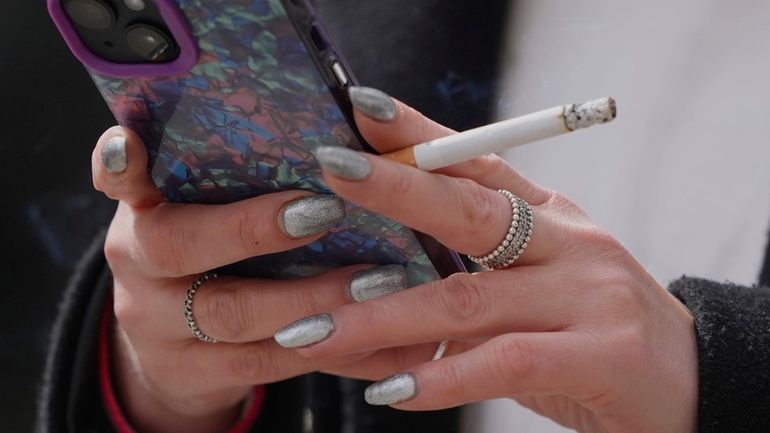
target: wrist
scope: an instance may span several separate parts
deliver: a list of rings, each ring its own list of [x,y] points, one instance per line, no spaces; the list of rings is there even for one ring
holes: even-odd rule
[[[103,330],[108,346],[105,351],[110,356],[106,363],[106,377],[117,410],[123,419],[119,423],[125,424],[127,432],[159,433],[184,431],[194,433],[227,432],[233,428],[244,415],[245,401],[253,388],[248,386],[237,389],[230,389],[220,392],[194,398],[182,398],[165,395],[154,387],[146,379],[129,340],[118,326],[111,326]],[[110,333],[112,338],[106,338]]]

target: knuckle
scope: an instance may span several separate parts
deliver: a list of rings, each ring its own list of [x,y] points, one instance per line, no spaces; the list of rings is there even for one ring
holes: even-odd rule
[[[581,229],[582,240],[587,243],[596,247],[605,252],[614,252],[623,251],[624,249],[617,239],[608,232],[594,225],[590,225]]]
[[[117,322],[122,329],[128,333],[142,326],[146,319],[144,313],[145,309],[141,307],[135,298],[125,291],[122,287],[116,280],[115,285],[115,291],[113,309]]]
[[[233,232],[233,236],[239,243],[243,251],[254,251],[256,246],[259,242],[256,235],[258,227],[264,226],[265,222],[260,220],[259,215],[252,210],[248,206],[243,206],[236,212],[231,215],[230,227],[232,227]]]
[[[493,377],[505,381],[522,377],[529,377],[536,373],[538,363],[532,345],[516,338],[507,338],[502,340],[498,344],[494,346],[488,361],[489,374]]]
[[[578,205],[558,191],[550,190],[546,190],[547,199],[541,206],[550,213],[558,216],[560,220],[565,221],[580,226],[590,226],[592,223],[586,212]]]
[[[460,211],[466,233],[488,233],[491,227],[496,227],[503,217],[507,209],[501,207],[502,200],[500,200],[496,193],[481,187],[471,180],[456,178],[455,199],[458,207]]]
[[[472,172],[478,176],[482,176],[494,178],[501,178],[505,175],[508,175],[515,172],[504,159],[494,154],[490,154],[475,158],[469,161]]]
[[[585,216],[585,212],[575,203],[560,192],[552,190],[549,190],[549,197],[545,205],[546,205],[557,210],[561,213],[574,216],[576,215]]]
[[[104,255],[113,272],[129,259],[130,255],[128,249],[124,243],[119,239],[113,226],[108,232],[104,245],[103,250]]]
[[[184,231],[171,222],[157,221],[144,221],[137,233],[137,237],[140,241],[144,255],[152,265],[162,272],[175,276],[185,275],[187,266],[187,253],[190,249],[190,240]]]
[[[225,341],[239,341],[247,336],[249,330],[250,316],[248,305],[248,295],[245,291],[226,287],[220,287],[211,291],[210,295],[202,299],[203,303],[199,319],[201,329],[207,334]]]
[[[265,347],[265,344],[257,344],[233,357],[230,367],[231,372],[237,380],[251,384],[260,384],[283,379],[280,369],[286,367],[286,360],[279,359],[278,352]]]
[[[580,221],[571,221],[567,220],[559,225],[561,232],[561,236],[566,246],[563,251],[568,251],[575,255],[594,262],[597,266],[606,267],[606,263],[624,263],[630,257],[619,241],[606,231],[590,222]],[[592,254],[585,254],[588,250]]]
[[[602,278],[602,287],[598,294],[600,298],[596,306],[603,313],[599,314],[594,310],[595,318],[590,322],[598,322],[606,326],[628,326],[642,320],[645,315],[645,294],[638,289],[632,275],[623,271],[612,273],[608,271]]]
[[[605,359],[610,360],[614,360],[614,366],[620,371],[627,369],[632,366],[644,365],[654,361],[650,355],[652,352],[649,341],[645,336],[644,330],[640,324],[636,323],[629,323],[622,326],[618,327],[612,332],[606,332],[612,337],[604,337],[608,340],[603,349],[610,353],[605,354]]]
[[[399,165],[394,167],[392,178],[388,184],[390,188],[390,192],[393,197],[401,197],[408,196],[413,190],[413,184],[411,179],[404,167]]]
[[[627,313],[631,313],[634,308],[638,305],[641,300],[636,292],[634,278],[628,272],[622,271],[618,271],[613,273],[607,273],[602,279],[604,282],[606,289],[603,296],[611,308]]]
[[[455,274],[447,279],[443,290],[438,290],[439,295],[438,298],[446,312],[447,316],[452,319],[459,321],[466,321],[483,317],[486,307],[482,289],[478,284],[478,280],[471,275],[461,274]]]
[[[292,291],[291,304],[301,315],[309,315],[322,312],[332,307],[332,305],[326,300],[325,291],[315,286],[314,287],[310,287],[305,290],[298,290]]]

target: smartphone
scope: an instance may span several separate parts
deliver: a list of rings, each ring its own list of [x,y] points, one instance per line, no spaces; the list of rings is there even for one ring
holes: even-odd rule
[[[49,12],[72,52],[85,65],[119,124],[135,130],[144,141],[150,157],[149,170],[154,181],[168,201],[210,204],[231,202],[266,193],[285,190],[307,190],[322,194],[331,192],[322,180],[320,168],[312,153],[316,147],[332,145],[371,151],[355,128],[346,89],[356,82],[345,60],[323,28],[310,3],[304,0],[48,0]],[[310,276],[332,268],[359,263],[405,265],[412,286],[465,270],[458,256],[432,239],[384,217],[348,203],[346,220],[317,242],[287,252],[257,257],[230,267],[225,271],[241,275],[275,278]]]

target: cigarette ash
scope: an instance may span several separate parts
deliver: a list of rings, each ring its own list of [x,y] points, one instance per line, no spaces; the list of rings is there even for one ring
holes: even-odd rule
[[[608,97],[591,101],[581,104],[572,104],[564,106],[564,118],[565,126],[570,130],[574,130],[612,121],[616,117],[617,113],[616,103],[613,98]]]

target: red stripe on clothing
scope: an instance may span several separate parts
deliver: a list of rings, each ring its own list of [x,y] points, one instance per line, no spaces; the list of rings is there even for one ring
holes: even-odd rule
[[[136,433],[135,429],[128,422],[119,404],[115,393],[111,375],[110,352],[110,326],[112,318],[113,300],[110,296],[105,305],[100,324],[99,334],[98,363],[99,385],[105,409],[113,425],[119,433]],[[242,418],[230,429],[227,433],[247,433],[256,421],[261,411],[265,396],[265,386],[256,386],[254,390],[250,405]]]

